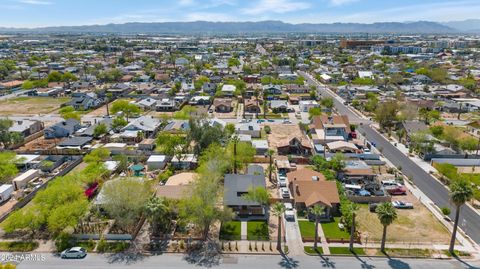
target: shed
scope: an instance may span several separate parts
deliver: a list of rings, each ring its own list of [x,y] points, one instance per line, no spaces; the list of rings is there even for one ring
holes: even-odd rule
[[[148,158],[147,163],[148,170],[153,170],[164,169],[167,163],[167,159],[166,155],[152,155]]]

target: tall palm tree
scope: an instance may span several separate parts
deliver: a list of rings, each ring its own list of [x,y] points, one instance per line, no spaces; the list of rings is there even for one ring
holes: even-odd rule
[[[381,224],[383,225],[383,230],[381,246],[381,251],[385,253],[385,244],[386,240],[387,226],[388,226],[393,223],[393,222],[397,217],[397,213],[395,207],[393,207],[392,203],[388,202],[386,202],[381,204],[376,208],[376,212]]]
[[[320,219],[320,218],[325,212],[325,211],[324,207],[321,206],[317,204],[317,205],[314,206],[309,208],[309,212],[315,217],[315,232],[314,245],[314,249],[318,248],[317,247],[318,241],[318,226]]]
[[[267,100],[267,96],[268,96],[267,92],[264,92],[263,95],[263,108],[264,119],[266,119],[266,113],[268,109]]]
[[[240,141],[238,136],[236,135],[234,135],[231,139],[232,144],[233,142],[233,158],[234,156],[233,171],[235,175],[237,172],[237,159],[236,161],[237,155],[237,146],[239,142]]]
[[[272,206],[271,211],[273,215],[278,217],[278,224],[277,243],[277,250],[280,251],[281,251],[281,238],[282,234],[281,230],[282,216],[286,210],[285,206],[283,203],[277,202]]]
[[[272,149],[268,149],[266,153],[269,158],[269,180],[271,183],[272,179],[273,162],[273,157],[274,151]]]
[[[358,210],[358,205],[354,203],[349,203],[348,210],[351,215],[352,219],[350,234],[349,250],[352,252],[353,252],[353,248],[355,229],[355,221],[356,213]]]
[[[259,89],[255,89],[254,91],[254,95],[256,99],[256,103],[257,107],[256,112],[256,117],[258,120],[258,114],[260,106],[259,105],[259,99],[260,93]]]
[[[456,181],[450,185],[450,196],[451,200],[456,207],[454,226],[453,228],[451,240],[449,248],[449,252],[453,254],[454,252],[454,248],[460,213],[460,209],[462,205],[463,205],[469,200],[473,197],[473,190],[471,186],[467,181],[463,180],[458,180],[460,181]]]
[[[145,205],[144,211],[146,216],[149,221],[152,228],[152,235],[158,235],[161,227],[160,227],[167,218],[166,216],[169,212],[169,207],[164,199],[157,197],[151,197]]]

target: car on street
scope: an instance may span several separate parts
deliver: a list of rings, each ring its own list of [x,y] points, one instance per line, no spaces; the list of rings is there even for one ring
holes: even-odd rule
[[[283,124],[291,124],[292,122],[292,121],[288,119],[284,119],[283,122]]]
[[[412,209],[414,208],[413,204],[408,202],[402,201],[393,201],[392,203],[395,208],[400,209]]]
[[[73,258],[83,258],[87,255],[87,251],[84,248],[80,247],[71,247],[73,248],[69,248],[63,251],[62,251],[60,255],[62,259]]]

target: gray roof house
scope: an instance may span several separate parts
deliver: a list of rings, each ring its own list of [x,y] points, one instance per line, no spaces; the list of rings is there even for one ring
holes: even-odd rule
[[[23,119],[24,120],[21,120],[13,121],[13,124],[9,129],[10,132],[14,132],[19,133],[24,137],[26,137],[38,132],[42,130],[44,127],[43,123],[39,121]]]
[[[100,124],[105,124],[107,128],[107,132],[108,132],[112,129],[111,126],[113,122],[113,118],[107,117],[106,117],[101,120],[85,128],[80,129],[76,134],[76,135],[80,136],[84,136],[93,137],[95,128],[97,126]]]
[[[157,132],[162,122],[158,119],[154,118],[150,116],[142,116],[140,117],[132,120],[128,125],[123,128],[123,131],[142,131],[145,135],[145,137],[149,137]]]
[[[250,218],[263,219],[267,219],[266,208],[257,202],[245,200],[243,197],[251,188],[261,187],[266,188],[265,177],[263,168],[258,165],[249,165],[247,174],[226,174],[224,180],[224,205],[230,207],[236,214],[240,218],[246,217]]]
[[[250,136],[254,138],[258,138],[261,137],[261,128],[259,124],[255,122],[250,122],[246,123],[243,123],[237,124],[235,127],[237,135],[238,134],[250,135]]]
[[[74,119],[70,119],[63,121],[49,127],[45,128],[44,133],[44,137],[47,139],[58,138],[67,137],[71,135],[81,128],[80,122],[78,120]]]
[[[73,93],[72,96],[72,100],[66,104],[71,106],[76,110],[86,110],[98,107],[99,106],[103,103],[102,99],[98,98],[97,94],[92,92],[88,92],[90,93]]]

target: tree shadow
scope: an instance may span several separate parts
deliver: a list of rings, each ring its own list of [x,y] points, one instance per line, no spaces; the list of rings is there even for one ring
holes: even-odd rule
[[[211,267],[220,265],[221,254],[220,249],[217,242],[211,241],[206,242],[201,242],[191,246],[185,254],[184,258],[188,263],[193,264],[204,267]]]
[[[464,268],[473,269],[480,269],[480,267],[470,265],[469,263],[463,260],[459,256],[454,254],[453,256],[452,254],[452,258],[461,263],[466,267]]]
[[[112,264],[115,263],[122,263],[127,264],[127,265],[136,263],[143,260],[145,257],[140,252],[134,251],[132,252],[128,252],[116,253],[108,255],[107,258],[108,263]]]
[[[388,264],[391,268],[398,269],[409,269],[411,268],[409,264],[405,262],[398,259],[394,259],[389,256],[386,252],[383,252],[383,253],[388,259]]]
[[[299,261],[296,260],[287,256],[283,251],[284,250],[280,250],[280,255],[282,256],[282,260],[278,263],[282,268],[291,269],[298,268],[299,264]]]
[[[319,255],[322,260],[321,261],[322,267],[329,268],[335,268],[336,266],[335,267],[335,262],[334,262],[328,257],[324,256],[320,254],[321,255]]]
[[[364,260],[360,257],[354,252],[353,253],[354,257],[361,263],[361,268],[364,269],[374,269],[375,267],[376,266],[366,263],[368,262]]]

